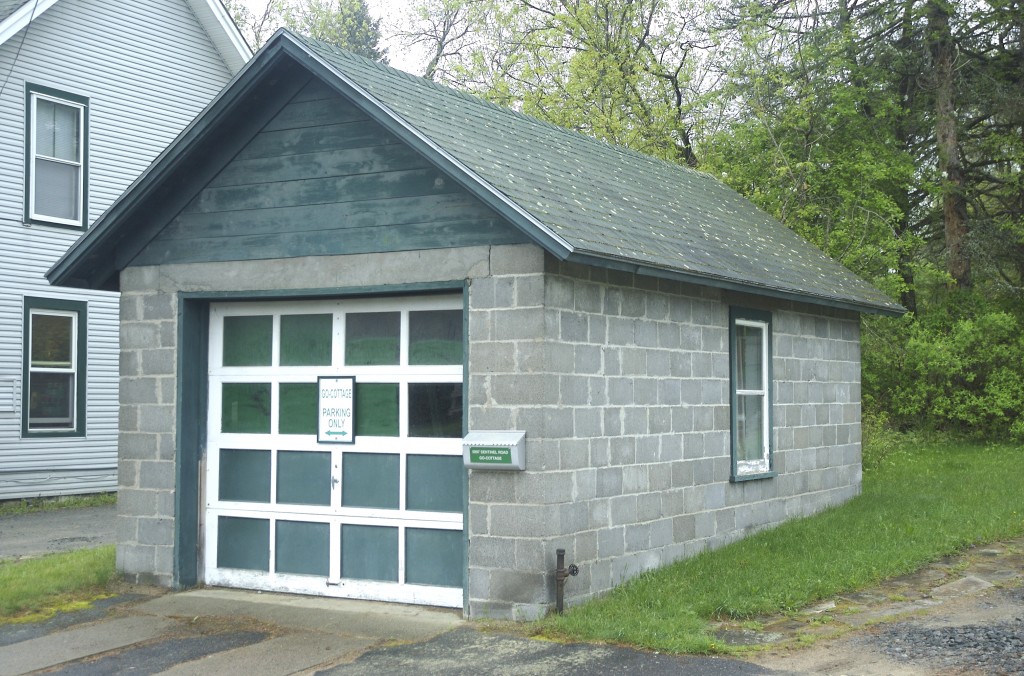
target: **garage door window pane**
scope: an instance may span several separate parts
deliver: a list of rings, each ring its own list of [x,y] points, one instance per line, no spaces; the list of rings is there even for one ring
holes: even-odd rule
[[[221,431],[227,433],[247,433],[270,434],[270,383],[223,383],[222,388],[222,420]]]
[[[341,576],[347,578],[377,580],[398,582],[398,529],[391,527],[352,525],[342,525]]]
[[[279,434],[304,434],[315,435],[317,431],[317,383],[281,383],[279,387]]]
[[[331,454],[327,452],[278,451],[277,503],[329,506],[331,493]]]
[[[350,313],[346,315],[346,364],[351,365],[397,365],[399,361],[400,339],[400,313],[390,312],[388,313]]]
[[[355,435],[360,436],[374,436],[395,437],[399,436],[399,391],[397,383],[357,383],[355,387]]]
[[[409,437],[434,437],[457,438],[462,437],[462,383],[415,383],[409,385]]]
[[[462,312],[458,310],[444,311],[415,311],[409,313],[409,365],[454,365],[463,363],[463,333]]]
[[[280,364],[285,366],[330,365],[332,357],[333,316],[329,314],[317,314],[315,315],[281,315],[281,324]]]
[[[269,520],[222,516],[218,519],[217,566],[221,568],[234,568],[265,571],[269,571]]]
[[[224,318],[223,366],[258,366],[271,364],[273,324],[272,316],[228,316]]]
[[[275,551],[275,570],[280,573],[288,573],[327,576],[329,571],[329,524],[288,521],[279,520],[276,524]]]
[[[374,508],[399,509],[399,456],[395,454],[378,454],[349,452],[343,456],[342,501],[343,506]]]
[[[464,567],[462,531],[450,530],[407,528],[406,533],[406,583],[463,588]]]
[[[461,456],[444,456],[410,455],[407,460],[407,494],[406,503],[407,509],[422,511],[463,512],[463,460]]]
[[[270,503],[271,451],[265,450],[221,449],[220,454],[219,483],[219,500]]]

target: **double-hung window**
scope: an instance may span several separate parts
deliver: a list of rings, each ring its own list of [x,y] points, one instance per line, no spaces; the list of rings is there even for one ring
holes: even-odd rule
[[[732,480],[741,480],[773,476],[771,409],[772,386],[771,351],[771,314],[765,312],[733,308],[730,312],[731,412]]]
[[[28,436],[57,435],[80,436],[85,434],[86,358],[87,307],[84,302],[26,297],[24,309],[24,340],[23,435]]]
[[[87,99],[49,89],[28,85],[27,104],[26,215],[29,222],[76,227],[84,227],[86,206],[86,159],[88,104]]]

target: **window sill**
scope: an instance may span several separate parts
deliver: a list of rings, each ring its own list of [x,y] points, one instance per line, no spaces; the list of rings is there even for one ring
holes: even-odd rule
[[[735,483],[754,480],[769,479],[776,477],[778,474],[774,471],[768,471],[768,472],[744,474],[738,475],[734,474],[730,476],[730,482]]]

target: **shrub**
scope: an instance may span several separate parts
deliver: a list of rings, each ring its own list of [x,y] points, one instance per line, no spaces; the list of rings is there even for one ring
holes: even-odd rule
[[[916,318],[906,317],[899,320],[873,320],[866,323],[864,351],[864,395],[867,414],[888,419],[900,429],[934,429],[954,431],[980,437],[1024,439],[1024,323],[1014,314],[987,304],[976,296],[963,294],[956,302],[945,303],[942,309]]]

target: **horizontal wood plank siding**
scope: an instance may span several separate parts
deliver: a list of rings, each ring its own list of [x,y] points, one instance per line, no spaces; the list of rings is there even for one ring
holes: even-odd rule
[[[304,87],[131,263],[139,265],[240,260],[316,255],[333,255],[527,242],[526,236],[333,91],[316,78]]]
[[[25,164],[25,84],[30,83],[88,98],[88,222],[95,220],[228,82],[232,74],[185,0],[62,0],[32,22],[29,28],[0,45],[0,69],[8,78],[0,95],[0,500],[117,489],[119,323],[117,294],[49,287],[43,275],[81,234],[79,230],[24,224]],[[23,309],[25,296],[84,301],[88,303],[88,343],[86,433],[84,437],[22,438],[20,393],[23,386]]]

